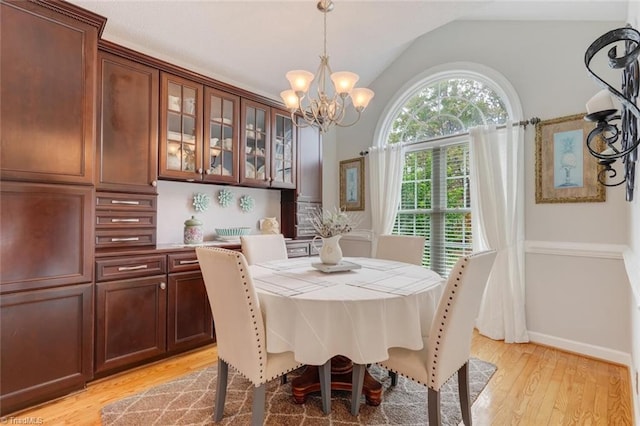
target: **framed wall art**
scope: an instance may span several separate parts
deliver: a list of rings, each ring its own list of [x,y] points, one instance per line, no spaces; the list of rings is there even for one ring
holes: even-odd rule
[[[359,211],[364,210],[364,157],[340,161],[340,209],[348,211]]]
[[[605,187],[598,182],[598,173],[602,168],[598,163],[596,158],[590,155],[585,143],[588,134],[595,127],[595,123],[584,120],[585,113],[542,121],[536,124],[535,144],[536,148],[536,203],[604,202],[606,198]]]

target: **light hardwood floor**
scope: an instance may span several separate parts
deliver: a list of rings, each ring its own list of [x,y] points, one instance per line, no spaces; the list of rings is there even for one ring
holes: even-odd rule
[[[506,344],[474,334],[471,355],[498,365],[498,369],[472,407],[472,417],[476,425],[632,425],[631,391],[628,370],[624,367],[534,344]],[[153,386],[213,364],[217,356],[216,347],[212,345],[208,347],[98,381],[90,383],[85,390],[56,401],[28,410],[12,414],[0,424],[17,424],[25,420],[40,421],[47,425],[69,424],[78,425],[100,425],[100,409],[105,405]]]

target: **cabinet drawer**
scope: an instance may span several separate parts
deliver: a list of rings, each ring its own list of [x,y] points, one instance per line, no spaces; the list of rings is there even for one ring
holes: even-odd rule
[[[168,265],[170,273],[177,272],[196,270],[200,268],[196,253],[194,252],[169,254],[168,256]]]
[[[96,261],[96,281],[103,281],[161,274],[166,273],[166,256],[162,255],[155,255],[151,256],[143,256],[121,257],[110,259],[102,259]]]
[[[106,211],[96,210],[96,229],[136,228],[156,227],[156,213],[154,212],[113,211]]]
[[[287,246],[287,254],[289,258],[300,257],[305,257],[309,256],[310,250],[310,243],[292,243],[294,244],[289,243]]]
[[[150,211],[155,212],[157,208],[157,195],[128,194],[124,193],[112,193],[98,192],[96,195],[96,208],[99,210],[120,210],[143,211]]]
[[[296,236],[299,237],[312,237],[316,235],[316,232],[314,228],[310,227],[305,227],[296,225]]]
[[[156,239],[156,231],[154,227],[153,229],[132,229],[110,230],[96,230],[96,248],[115,247],[140,246],[145,245],[155,245]]]

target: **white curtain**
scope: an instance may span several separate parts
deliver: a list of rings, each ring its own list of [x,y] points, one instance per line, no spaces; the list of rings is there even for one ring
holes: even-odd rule
[[[480,333],[489,337],[507,342],[525,342],[529,341],[525,319],[524,252],[524,135],[522,127],[508,123],[506,128],[498,130],[494,127],[477,127],[470,130],[470,168],[473,245],[473,250],[496,249],[498,253],[484,294],[478,319],[476,324]]]
[[[405,146],[400,143],[386,145],[382,147],[369,147],[369,180],[370,184],[372,228],[374,236],[373,253],[375,253],[378,235],[391,233],[400,201],[402,177],[405,158]]]

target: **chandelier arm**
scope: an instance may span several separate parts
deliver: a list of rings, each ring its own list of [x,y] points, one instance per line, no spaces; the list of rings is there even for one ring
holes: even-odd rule
[[[354,125],[360,120],[361,116],[361,111],[357,111],[358,115],[356,119],[352,122],[348,124],[346,124],[336,123],[337,126],[342,127],[349,127]]]

